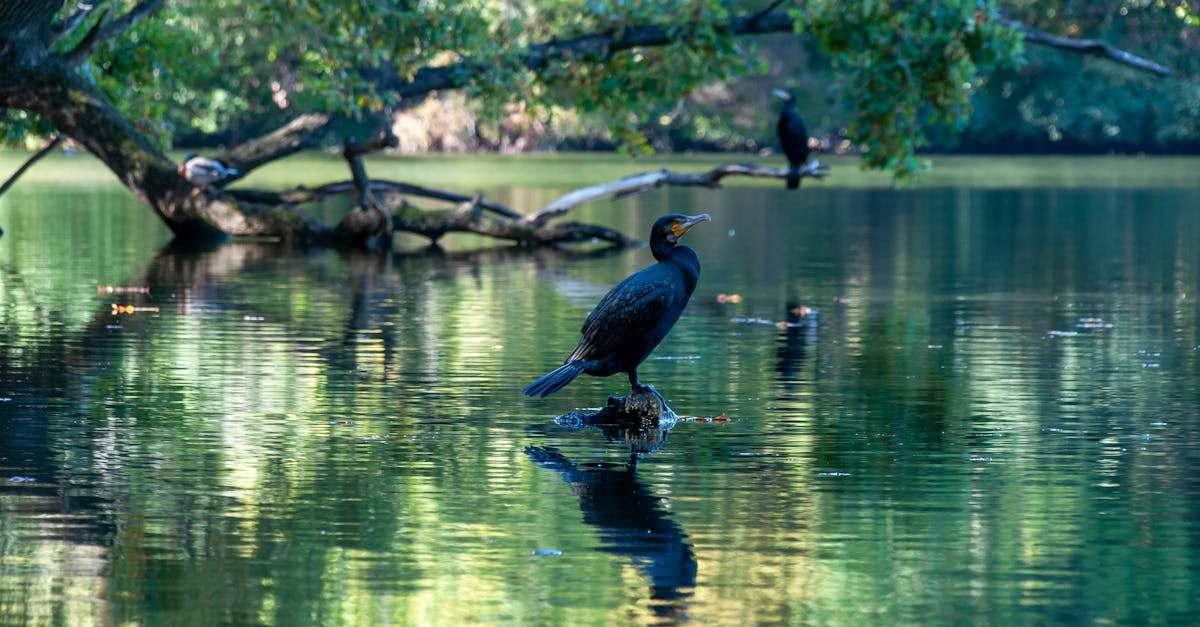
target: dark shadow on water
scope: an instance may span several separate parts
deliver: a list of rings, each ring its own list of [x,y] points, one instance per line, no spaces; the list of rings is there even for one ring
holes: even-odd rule
[[[530,446],[525,449],[526,454],[541,467],[561,473],[562,478],[578,498],[584,522],[597,528],[603,550],[619,557],[629,559],[650,582],[649,597],[651,606],[656,616],[668,623],[686,620],[688,605],[696,582],[697,563],[686,535],[678,524],[671,519],[663,506],[663,499],[653,494],[647,485],[637,480],[636,474],[640,453],[631,450],[628,462],[624,464],[574,463],[555,448]]]
[[[775,369],[781,382],[786,385],[796,382],[799,378],[809,352],[817,344],[817,319],[815,313],[810,313],[798,304],[789,303],[786,308],[787,312],[782,335],[778,340]]]
[[[561,451],[552,447],[528,446],[525,451],[532,461],[545,468],[559,472],[578,499],[584,522],[598,529],[603,550],[631,562],[650,581],[649,602],[656,616],[668,625],[686,620],[688,605],[696,581],[697,563],[686,535],[663,507],[664,499],[653,494],[648,486],[637,479],[637,466],[642,457],[665,446],[668,431],[680,421],[657,391],[644,393],[632,393],[626,397],[610,397],[605,407],[593,413],[577,412],[558,417],[555,422],[566,429],[597,429],[608,441],[627,445],[629,458],[626,463],[595,462],[579,463],[567,459]]]

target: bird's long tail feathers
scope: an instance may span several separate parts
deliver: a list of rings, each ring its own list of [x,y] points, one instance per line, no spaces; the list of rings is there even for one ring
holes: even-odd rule
[[[571,361],[544,375],[523,389],[522,393],[531,397],[545,397],[555,392],[570,383],[586,369],[588,361]]]
[[[800,172],[800,168],[797,166],[793,166],[789,168],[786,180],[787,189],[795,189],[799,188],[801,179]]]

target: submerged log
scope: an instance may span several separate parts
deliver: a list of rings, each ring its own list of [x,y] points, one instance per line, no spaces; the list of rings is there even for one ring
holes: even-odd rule
[[[661,448],[666,442],[667,432],[679,422],[679,418],[669,406],[663,396],[652,389],[644,391],[633,391],[628,396],[609,397],[606,406],[595,412],[574,412],[558,417],[555,422],[569,428],[597,427],[609,440],[626,442],[634,453],[649,453]]]

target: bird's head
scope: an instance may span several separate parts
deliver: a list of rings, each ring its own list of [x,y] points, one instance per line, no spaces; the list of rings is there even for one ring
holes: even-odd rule
[[[190,152],[185,155],[185,156],[183,160],[184,163],[191,160],[199,155],[195,152]]]
[[[794,96],[788,91],[781,88],[777,88],[772,91],[772,93],[774,96],[779,98],[786,103],[792,103],[794,100]]]
[[[690,216],[682,214],[669,214],[658,219],[652,228],[651,235],[652,246],[655,240],[663,240],[672,245],[676,244],[683,235],[699,223],[712,220],[708,214],[701,214],[694,216]]]

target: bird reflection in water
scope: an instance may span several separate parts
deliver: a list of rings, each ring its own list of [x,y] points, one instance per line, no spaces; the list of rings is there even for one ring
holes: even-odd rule
[[[778,326],[784,329],[777,348],[776,370],[782,382],[789,383],[797,380],[809,350],[816,344],[816,336],[817,324],[815,311],[807,307],[796,304],[788,304],[786,321]]]
[[[669,517],[663,506],[663,499],[651,493],[649,486],[637,480],[636,473],[640,453],[633,448],[626,464],[575,464],[555,448],[530,446],[524,451],[538,465],[560,473],[578,499],[584,522],[597,528],[603,550],[620,557],[630,559],[638,570],[649,579],[651,606],[657,617],[672,621],[686,618],[687,605],[696,582],[697,564],[693,552],[681,527]]]

